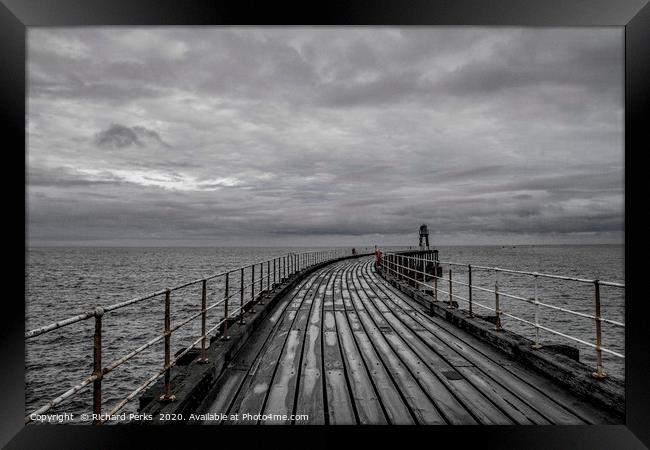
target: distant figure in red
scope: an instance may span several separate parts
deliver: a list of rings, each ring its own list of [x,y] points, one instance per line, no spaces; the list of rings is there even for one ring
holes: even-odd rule
[[[375,263],[376,267],[380,267],[381,266],[382,254],[381,250],[376,246],[375,247]]]

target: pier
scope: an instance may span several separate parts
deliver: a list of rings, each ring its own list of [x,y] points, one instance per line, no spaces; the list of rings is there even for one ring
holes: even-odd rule
[[[93,372],[78,384],[47,402],[32,414],[44,414],[86,388],[93,388],[92,422],[101,426],[130,402],[137,400],[141,423],[236,424],[624,424],[624,382],[607,374],[603,367],[602,352],[621,358],[625,355],[602,345],[602,322],[623,328],[625,324],[602,317],[600,310],[600,285],[624,289],[621,284],[442,261],[436,251],[423,244],[421,227],[420,249],[377,253],[367,248],[352,253],[349,249],[290,254],[196,280],[88,312],[25,333],[26,339],[86,320],[94,320]],[[571,330],[550,329],[538,320],[544,308],[559,309],[536,297],[539,277],[554,277],[594,286],[595,313],[562,310],[594,321],[598,329],[593,344],[571,334]],[[102,360],[102,317],[112,311],[155,299],[164,299],[165,318],[160,335],[112,362]],[[160,367],[119,403],[106,405],[102,397],[102,380],[149,347],[162,342],[164,346]],[[532,299],[500,290],[498,280],[490,289],[472,282],[472,270],[519,273],[534,280],[536,296]],[[596,368],[581,362],[578,349],[539,338],[540,330],[586,344],[596,352]],[[196,292],[196,314],[180,319],[173,318],[169,309],[178,292]],[[201,321],[201,334],[186,348],[173,348],[174,332],[190,322]],[[536,317],[528,321],[501,307],[499,301],[509,297],[529,303]],[[534,340],[510,331],[500,323],[506,317],[523,321],[536,330]],[[208,291],[218,285],[223,295],[216,303],[207,304]],[[481,291],[494,296],[494,304],[476,301],[472,294]],[[452,278],[452,269],[468,266],[468,279]],[[466,287],[461,296],[457,285]]]

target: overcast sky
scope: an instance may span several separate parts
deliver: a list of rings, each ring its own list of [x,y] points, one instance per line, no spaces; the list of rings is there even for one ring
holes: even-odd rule
[[[102,28],[28,28],[28,137],[27,166],[28,238],[31,245],[303,245],[417,244],[418,225],[428,223],[434,244],[609,243],[623,241],[624,218],[623,111],[623,28],[546,29],[426,27],[296,28],[212,27]]]

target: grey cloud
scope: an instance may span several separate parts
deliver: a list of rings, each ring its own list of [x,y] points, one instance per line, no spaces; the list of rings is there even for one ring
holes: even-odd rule
[[[158,144],[168,148],[171,146],[162,140],[157,132],[141,126],[128,127],[120,124],[111,124],[107,129],[97,133],[94,137],[95,144],[104,148],[115,148],[120,149],[134,146],[141,147],[146,147],[148,143]]]
[[[572,240],[584,235],[596,240],[623,239],[623,169],[622,34],[619,29],[371,28],[105,28],[33,29],[28,32],[28,184],[29,236],[37,242],[91,240],[104,243],[128,239],[163,242],[201,239],[216,244],[239,242],[267,245],[296,240],[313,244],[389,239],[408,244],[419,223],[427,223],[440,239],[463,240],[466,235],[509,238]]]

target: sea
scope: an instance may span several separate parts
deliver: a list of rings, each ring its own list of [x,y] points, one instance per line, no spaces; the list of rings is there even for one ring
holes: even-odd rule
[[[101,306],[106,306],[213,274],[296,252],[324,250],[320,248],[292,247],[168,247],[164,248],[142,247],[31,247],[26,251],[25,330],[31,330]],[[468,289],[460,283],[467,282],[468,273],[466,267],[444,264],[451,262],[624,283],[624,245],[498,245],[494,246],[437,246],[445,277],[461,282],[453,285],[453,293],[461,308],[467,308]],[[90,319],[25,341],[26,387],[26,415],[76,385],[92,373],[94,321]],[[103,361],[105,366],[161,333],[163,326],[163,295],[107,314],[103,317]],[[106,412],[162,367],[164,349],[160,342],[136,356],[105,377],[102,383],[103,408]],[[594,314],[594,285],[537,277],[537,295],[540,302],[588,314]],[[492,291],[497,281],[501,293],[532,299],[535,294],[534,277],[472,268],[472,284]],[[538,324],[591,343],[595,342],[595,325],[593,320],[542,307],[538,312]],[[532,339],[536,336],[534,327],[504,315],[509,314],[534,323],[535,310],[529,303],[503,295],[499,297],[503,327]],[[201,284],[173,293],[172,322],[179,321],[197,312],[201,305]],[[625,289],[601,286],[601,317],[625,323]],[[72,422],[80,421],[81,414],[92,412],[92,388],[88,387],[48,413],[72,413]],[[595,352],[593,348],[542,330],[538,337],[542,344],[569,344],[579,349],[581,361],[595,367]],[[603,323],[603,347],[625,354],[624,327]],[[181,350],[200,335],[200,320],[195,320],[172,335],[172,353]],[[493,314],[488,308],[494,308],[494,293],[473,289],[474,313]],[[626,376],[624,359],[604,354],[604,367],[607,374],[622,379]],[[223,297],[223,283],[216,281],[208,286],[208,305]],[[121,412],[137,412],[137,399],[125,405]],[[221,314],[216,308],[210,311],[213,320]],[[448,285],[443,281],[439,287],[447,291]]]

